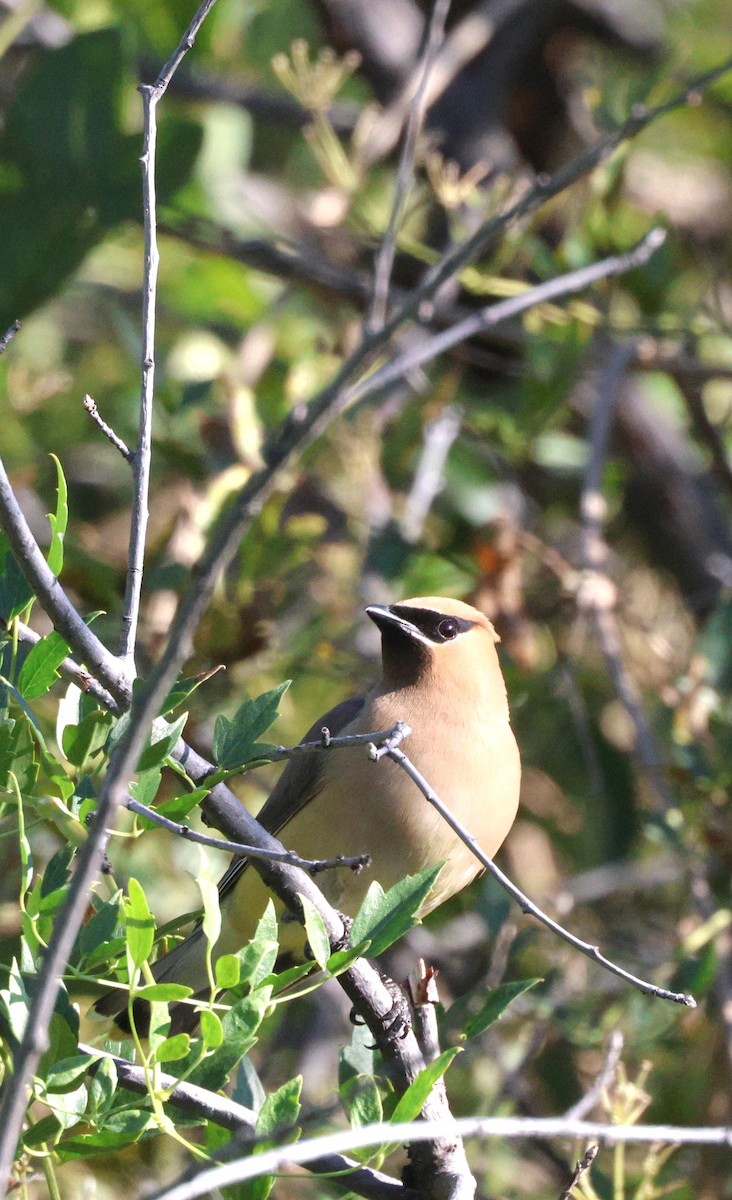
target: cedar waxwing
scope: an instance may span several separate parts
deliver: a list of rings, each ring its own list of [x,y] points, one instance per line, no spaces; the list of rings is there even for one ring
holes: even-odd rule
[[[491,857],[496,853],[513,823],[519,799],[520,757],[510,724],[506,689],[496,650],[497,634],[485,615],[461,601],[428,596],[389,606],[373,605],[365,610],[381,631],[383,677],[369,693],[343,701],[314,724],[302,741],[318,740],[325,726],[333,736],[387,730],[404,720],[412,729],[403,748],[439,796]],[[420,914],[425,915],[465,887],[482,869],[479,862],[426,801],[404,771],[392,760],[370,761],[364,747],[300,756],[290,760],[257,817],[261,824],[304,858],[326,858],[369,853],[372,867],[357,874],[345,867],[324,872],[318,880],[331,905],[354,917],[373,878],[387,888],[431,865],[445,864]],[[242,858],[235,860],[220,882],[222,932],[213,950],[213,958],[236,952],[252,937],[270,894],[255,870]],[[204,996],[208,994],[204,934],[200,926],[154,966],[155,980],[185,983]],[[300,924],[285,921],[281,926],[281,951],[302,955],[305,936]],[[193,1005],[178,1005],[171,1008],[173,1030],[192,1029],[198,1021]],[[97,1012],[116,1016],[120,1028],[128,1025],[117,990],[98,1001]],[[144,1006],[140,1005],[140,1027],[145,1025]]]

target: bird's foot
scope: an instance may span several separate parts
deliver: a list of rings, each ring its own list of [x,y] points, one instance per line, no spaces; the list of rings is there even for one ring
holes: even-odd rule
[[[343,933],[340,939],[336,942],[332,943],[331,948],[332,953],[350,949],[351,947],[351,931],[353,924],[353,918],[339,911],[338,913],[343,925]]]
[[[380,1019],[381,1028],[378,1036],[388,1043],[395,1043],[405,1038],[412,1028],[410,1005],[408,999],[400,985],[388,977],[382,974],[382,981],[392,998],[392,1004],[389,1010]],[[348,1017],[354,1026],[361,1026],[367,1024],[353,1007]],[[368,1047],[370,1049],[378,1048],[375,1044]]]

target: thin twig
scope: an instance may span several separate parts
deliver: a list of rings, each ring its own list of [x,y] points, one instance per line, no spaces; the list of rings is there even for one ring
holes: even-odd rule
[[[463,410],[457,404],[449,404],[424,427],[423,448],[410,491],[406,499],[400,525],[401,537],[412,545],[420,540],[425,521],[434,501],[444,484],[444,468],[450,450],[459,434],[463,417]]]
[[[41,1056],[48,1045],[50,1023],[63,971],[70,957],[87,904],[89,891],[102,865],[111,826],[141,752],[157,708],[167,694],[168,678],[144,690],[140,703],[132,701],[133,718],[112,755],[87,840],[78,852],[75,872],[38,971],[36,991],[31,1004],[22,1040],[13,1057],[13,1073],[6,1076],[0,1108],[0,1194],[4,1196],[28,1099],[28,1089]],[[25,552],[37,549],[34,541],[18,540],[19,522],[4,524],[8,514],[18,507],[4,471],[0,463],[0,498],[4,527],[14,553],[26,570]],[[198,28],[215,0],[205,0],[157,83],[160,96],[180,59],[192,45]],[[124,661],[129,663],[134,643],[142,559],[131,563],[131,571],[140,577],[129,590],[126,606],[127,632],[123,640]],[[45,593],[55,593],[60,610],[62,590],[44,560],[45,571],[39,568],[39,581]],[[143,462],[147,437],[142,427],[148,416],[141,416],[141,434],[136,456],[136,467],[143,477],[149,472],[149,461]],[[148,375],[152,345],[147,327],[144,336],[143,373],[150,385],[148,400],[152,400],[152,375]],[[100,659],[108,670],[111,657],[96,639],[89,665],[95,668]],[[136,480],[136,503],[147,509],[147,486],[141,487],[139,473]],[[75,639],[79,636],[79,617],[64,595],[63,600],[74,618],[71,622]],[[141,527],[133,517],[132,541],[139,539]],[[154,149],[154,121],[152,122],[152,145],[147,141],[146,150]],[[150,291],[146,285],[145,303],[149,310]],[[151,179],[149,195],[154,199],[154,183]],[[124,668],[116,661],[117,678]],[[123,697],[110,686],[115,697]],[[65,629],[59,624],[59,631],[65,636]]]
[[[341,855],[329,859],[313,860],[304,859],[292,851],[265,850],[254,846],[222,839],[199,833],[186,824],[171,820],[155,810],[128,796],[126,803],[127,810],[146,818],[163,828],[191,842],[227,852],[239,857],[256,858],[286,863],[314,875],[329,870],[345,867],[357,872],[370,865],[371,861],[370,855],[365,854],[349,857]]]
[[[601,1099],[605,1089],[609,1087],[613,1080],[622,1054],[624,1043],[623,1035],[619,1029],[615,1029],[611,1034],[605,1059],[601,1070],[591,1087],[583,1097],[566,1111],[564,1115],[567,1120],[583,1119]]]
[[[588,957],[646,994],[676,1002],[692,1008],[696,1007],[696,1002],[690,994],[674,992],[657,986],[634,975],[605,957],[596,946],[583,941],[571,933],[536,906],[496,865],[492,859],[482,851],[476,840],[447,808],[408,757],[398,747],[387,744],[376,754],[385,755],[401,766],[420,790],[425,798],[440,814],[457,835],[501,885],[519,904],[523,912],[531,914],[558,936]]]
[[[589,1146],[582,1158],[577,1161],[573,1174],[567,1185],[562,1191],[557,1200],[571,1200],[573,1190],[577,1185],[582,1177],[589,1169],[597,1155],[599,1148],[598,1144],[594,1144]]]
[[[93,675],[98,678],[123,708],[128,706],[131,693],[131,684],[122,665],[116,657],[110,653],[92,630],[79,615],[48,565],[35,540],[14,494],[3,463],[0,458],[0,522],[17,563],[44,610],[57,630]]]
[[[373,300],[366,324],[373,331],[384,325],[387,310],[391,275],[396,251],[398,234],[404,215],[406,200],[413,182],[416,149],[426,110],[427,89],[437,53],[444,39],[444,31],[451,0],[434,0],[432,11],[422,53],[416,70],[417,86],[410,105],[405,134],[396,177],[393,203],[387,227],[375,262]]]
[[[609,257],[599,262],[555,278],[529,289],[524,293],[487,306],[400,355],[370,375],[350,390],[349,399],[354,402],[372,394],[476,334],[522,314],[532,308],[551,300],[578,292],[602,280],[621,274],[645,264],[666,239],[665,231],[655,226],[636,246],[626,253]]]
[[[134,463],[134,454],[123,440],[102,418],[95,401],[88,393],[84,395],[83,404],[86,411],[104,435],[130,465]]]
[[[598,382],[589,431],[590,454],[585,472],[580,504],[582,519],[582,549],[586,577],[577,594],[578,608],[593,618],[614,690],[632,721],[636,736],[635,752],[640,768],[662,811],[667,812],[675,806],[675,798],[665,773],[665,757],[644,711],[638,691],[625,665],[616,615],[616,590],[605,569],[609,552],[604,536],[606,505],[601,487],[617,395],[627,362],[628,346],[611,346],[609,361]],[[732,1068],[732,937],[728,929],[722,929],[716,939],[717,960],[714,986],[719,996],[728,1062]],[[717,908],[703,860],[694,854],[689,856],[687,868],[692,898],[703,921],[709,920]]]
[[[676,380],[681,390],[696,433],[699,439],[708,448],[712,462],[712,468],[719,482],[726,492],[728,496],[732,496],[732,469],[720,428],[711,421],[705,407],[702,393],[703,383],[692,379],[686,380],[679,374],[667,368],[668,373]]]
[[[163,1188],[150,1196],[149,1200],[192,1200],[208,1192],[263,1175],[275,1174],[296,1164],[304,1164],[323,1153],[344,1153],[367,1146],[391,1146],[406,1142],[414,1143],[447,1133],[447,1129],[431,1129],[427,1122],[389,1124],[386,1122],[327,1135],[294,1145],[284,1146],[234,1162],[203,1169],[195,1177]],[[677,1145],[711,1145],[732,1148],[732,1129],[725,1127],[685,1127],[656,1125],[616,1125],[585,1122],[568,1122],[561,1118],[477,1118],[456,1118],[453,1127],[466,1137],[530,1138],[534,1137],[591,1140],[611,1145],[661,1143]]]
[[[407,318],[412,316],[464,267],[485,253],[509,227],[535,211],[607,160],[621,144],[634,138],[652,123],[691,102],[698,103],[700,94],[732,70],[732,57],[728,57],[716,67],[691,79],[669,100],[656,106],[634,105],[628,118],[550,176],[542,175],[537,178],[536,183],[508,209],[484,222],[471,236],[441,259],[428,273],[408,305],[394,314],[384,328],[390,336]]]
[[[10,343],[20,329],[21,325],[20,321],[16,319],[6,331],[0,339],[0,356],[4,353]]]
[[[119,644],[119,655],[131,677],[135,675],[135,651],[143,574],[148,516],[155,368],[155,331],[157,284],[159,261],[157,238],[156,178],[157,108],[179,63],[193,46],[200,27],[216,1],[203,0],[180,42],[160,73],[154,85],[140,84],[139,89],[143,105],[143,148],[140,160],[142,166],[145,255],[143,294],[140,410],[137,447],[130,460],[134,478],[126,586]]]

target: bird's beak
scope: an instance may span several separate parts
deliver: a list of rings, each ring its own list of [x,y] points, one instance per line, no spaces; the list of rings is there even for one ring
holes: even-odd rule
[[[365,610],[370,619],[374,622],[381,631],[394,631],[398,630],[413,641],[425,642],[424,636],[414,624],[394,612],[388,605],[369,605]]]

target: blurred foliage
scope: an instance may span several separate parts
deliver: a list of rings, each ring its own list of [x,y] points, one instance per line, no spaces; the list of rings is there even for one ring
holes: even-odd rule
[[[243,700],[294,681],[280,700],[277,740],[294,743],[318,715],[376,674],[379,642],[359,616],[364,604],[419,594],[457,594],[484,608],[499,630],[513,718],[526,769],[521,814],[502,855],[515,882],[610,956],[664,985],[692,990],[700,1007],[687,1012],[630,991],[512,909],[492,881],[480,881],[389,951],[394,977],[404,977],[419,953],[439,966],[446,1029],[455,1000],[478,1031],[446,1073],[454,1112],[555,1114],[575,1102],[600,1073],[610,1032],[623,1031],[626,1067],[605,1105],[622,1104],[622,1087],[651,1098],[646,1120],[731,1125],[732,1036],[720,1013],[729,998],[719,966],[730,940],[732,725],[732,539],[729,531],[732,374],[732,74],[691,104],[654,123],[590,176],[500,239],[448,300],[464,309],[627,248],[657,220],[670,231],[665,246],[646,267],[557,306],[544,305],[431,367],[426,378],[347,413],[291,469],[242,546],[201,624],[187,677],[225,664],[186,699],[186,736],[207,754],[235,731]],[[313,4],[298,0],[269,5],[219,0],[159,110],[158,182],[161,253],[152,497],[138,669],[154,660],[215,514],[257,465],[267,432],[329,379],[354,342],[365,307],[359,290],[387,221],[396,159],[365,156],[369,117],[340,141],[321,127],[314,145],[270,63],[302,37],[313,61],[329,40]],[[194,12],[190,0],[59,0],[6,46],[0,98],[0,209],[4,234],[0,326],[22,317],[23,328],[0,361],[4,459],[33,530],[46,548],[64,519],[55,454],[69,488],[62,583],[112,649],[118,633],[127,555],[130,471],[83,410],[85,392],[128,445],[137,438],[142,260],[139,78],[153,79]],[[63,647],[50,636],[31,652],[11,638],[4,644],[0,776],[3,798],[0,898],[4,1065],[27,1006],[26,977],[51,925],[99,783],[111,720],[56,678]],[[259,1107],[262,1137],[311,1124],[336,1096],[338,1049],[349,1037],[337,987],[274,1008],[269,928],[260,927],[261,947],[241,956],[238,1002],[223,1019],[212,1009],[195,1044],[165,1038],[164,995],[149,1052],[217,1087],[231,1075],[236,1100]],[[159,1134],[161,1110],[117,1090],[114,1068],[77,1058],[79,1010],[61,993],[25,1158],[29,1198],[49,1194],[45,1146],[56,1144],[60,1195],[130,1196],[186,1161],[175,1141]],[[732,52],[732,18],[722,0],[667,4],[655,53],[638,57],[598,32],[552,41],[541,62],[558,71],[564,110],[541,109],[542,171],[563,162],[640,103],[657,103]],[[605,334],[637,340],[604,476],[609,554],[624,661],[661,748],[673,804],[661,805],[635,753],[635,734],[577,596],[582,577],[579,501],[586,458],[588,401]],[[76,974],[105,974],[114,955],[139,975],[156,929],[201,906],[195,848],[130,818],[111,848],[113,876],[128,894],[100,886],[77,947]],[[417,172],[394,272],[399,290],[413,286],[425,264],[507,202],[531,174],[528,148],[472,187],[438,160]],[[728,1152],[680,1150],[663,1163],[639,1150],[618,1158],[602,1150],[581,1196],[648,1196],[673,1183],[678,1200],[732,1198]],[[493,1142],[468,1149],[486,1194],[556,1197],[570,1174],[575,1148]],[[342,1106],[355,1122],[392,1112],[395,1101],[357,1030],[340,1060]],[[483,1029],[485,991],[540,979],[493,1027]],[[25,612],[30,599],[3,543],[3,618]],[[338,94],[346,122],[372,99],[365,67]],[[436,478],[424,464],[452,412],[460,429]],[[507,105],[530,146],[531,91],[521,78]],[[275,776],[267,766],[234,785],[256,810]],[[164,771],[158,797],[181,819],[183,789]],[[715,912],[700,913],[691,894],[696,871],[708,881]],[[154,795],[164,747],[150,752],[139,787]],[[260,254],[261,244],[287,249],[291,264],[276,271]],[[43,636],[50,631],[36,604],[31,621]],[[189,1138],[212,1149],[218,1134]]]

